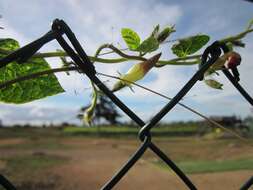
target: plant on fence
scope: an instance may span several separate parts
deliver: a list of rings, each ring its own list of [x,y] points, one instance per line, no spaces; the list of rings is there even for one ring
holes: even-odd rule
[[[104,44],[99,47],[94,56],[88,56],[93,63],[116,64],[131,61],[138,62],[130,68],[127,73],[120,75],[119,77],[101,73],[96,74],[118,79],[111,90],[115,92],[127,86],[131,88],[131,84],[137,86],[168,99],[170,98],[153,90],[135,83],[144,78],[150,70],[164,67],[168,65],[183,66],[199,65],[201,61],[201,54],[195,54],[200,50],[209,42],[210,38],[207,34],[199,34],[174,40],[168,40],[172,34],[176,32],[175,26],[168,26],[161,29],[158,24],[151,33],[143,41],[135,31],[129,28],[122,28],[121,35],[126,44],[127,48],[120,49],[112,44]],[[72,61],[68,60],[66,52],[58,50],[54,52],[35,53],[25,64],[19,64],[17,60],[0,69],[0,101],[6,103],[21,104],[65,92],[54,73],[61,72],[67,72],[68,75],[70,71],[79,72],[77,68]],[[243,40],[247,34],[253,32],[253,20],[251,20],[245,29],[238,34],[221,39],[218,41],[225,43],[231,50],[219,58],[208,70],[204,76],[204,83],[213,88],[218,89],[222,89],[223,84],[216,80],[215,78],[223,68],[232,69],[238,66],[241,61],[241,57],[239,53],[234,51],[234,47],[245,47]],[[91,104],[84,110],[83,119],[88,124],[92,123],[94,113],[98,98],[101,94],[95,85],[91,84],[93,90]],[[18,41],[14,39],[7,38],[5,39],[0,39],[0,58],[2,58],[20,47]],[[171,48],[172,52],[176,57],[172,59],[160,59],[162,53],[157,53],[162,45],[166,45],[169,43],[174,43]],[[49,64],[45,59],[49,57],[59,57],[63,67],[52,69]],[[217,126],[226,130],[226,128],[186,105],[179,103],[183,107],[209,121]],[[117,54],[117,58],[102,57],[103,54]],[[110,51],[102,53],[104,49],[110,49]]]

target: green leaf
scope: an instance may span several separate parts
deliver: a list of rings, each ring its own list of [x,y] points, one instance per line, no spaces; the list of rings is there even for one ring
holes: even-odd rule
[[[222,86],[224,85],[215,80],[211,79],[207,79],[203,81],[210,87],[216,89],[222,90]]]
[[[159,47],[159,43],[157,39],[155,37],[151,36],[145,40],[141,43],[137,49],[137,51],[145,53],[152,52],[158,49]]]
[[[129,49],[132,50],[136,50],[140,44],[140,38],[138,34],[134,31],[132,29],[126,28],[122,28],[121,33],[122,37],[126,43]]]
[[[172,47],[172,49],[173,53],[179,57],[185,57],[185,56],[193,54],[203,47],[205,45],[206,45],[210,38],[209,36],[205,35],[196,35],[191,37],[182,39],[177,42],[179,43],[174,44]]]
[[[49,75],[44,75],[37,78],[16,83],[6,87],[0,90],[0,102],[19,104],[29,102],[49,96],[64,92],[63,88],[62,88],[54,74],[47,74]],[[0,83],[2,83],[16,78],[22,76],[42,71],[51,69],[48,63],[44,59],[40,58],[30,58],[27,62],[22,64],[18,64],[17,62],[13,62],[7,65],[6,67],[0,68]],[[11,51],[20,47],[17,41],[13,39],[0,39],[0,48],[2,49]],[[6,55],[0,53],[0,59]]]

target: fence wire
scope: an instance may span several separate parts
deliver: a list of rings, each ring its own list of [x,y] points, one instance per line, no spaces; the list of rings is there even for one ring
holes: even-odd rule
[[[109,190],[119,183],[119,182],[128,172],[143,155],[148,148],[155,153],[161,160],[167,164],[190,190],[197,190],[196,186],[193,183],[187,176],[163,151],[152,142],[152,130],[165,115],[178,104],[181,99],[185,96],[198,81],[203,79],[203,75],[209,68],[218,59],[221,54],[229,51],[226,45],[216,41],[213,44],[206,48],[202,56],[202,61],[198,70],[192,77],[172,99],[148,122],[146,123],[122,102],[113,92],[109,90],[97,76],[95,68],[88,57],[68,25],[63,20],[55,19],[52,25],[52,29],[42,37],[23,47],[8,55],[0,60],[0,68],[5,66],[12,61],[18,61],[22,64],[33,55],[45,44],[56,39],[61,46],[71,58],[78,67],[81,72],[83,73],[107,96],[140,127],[139,134],[139,139],[142,143],[136,151],[122,167],[100,190]],[[228,70],[224,68],[223,73],[246,100],[253,106],[253,100],[243,87],[239,83],[239,73],[236,68],[232,69],[232,73]],[[6,178],[0,174],[0,184],[7,190],[16,190],[15,186]],[[242,186],[239,190],[247,190],[253,185],[253,177],[251,176]],[[63,36],[64,34],[70,42],[70,45]]]

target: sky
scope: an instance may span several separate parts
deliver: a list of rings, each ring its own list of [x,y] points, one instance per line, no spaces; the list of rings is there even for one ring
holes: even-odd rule
[[[19,41],[22,46],[36,39],[48,31],[52,22],[56,18],[64,19],[69,24],[87,53],[91,56],[102,43],[111,43],[120,48],[127,47],[120,36],[121,28],[129,27],[135,30],[143,39],[149,35],[155,25],[160,24],[160,26],[175,25],[176,31],[170,38],[171,40],[201,33],[209,35],[211,39],[209,43],[227,36],[236,34],[242,31],[253,16],[253,3],[240,0],[183,0],[179,1],[173,0],[137,0],[133,1],[125,0],[95,0],[91,1],[85,0],[0,0],[0,14],[4,18],[0,18],[0,25],[5,29],[0,31],[0,38],[10,37]],[[21,105],[17,105],[0,103],[0,119],[6,124],[29,123],[33,124],[70,122],[77,123],[76,114],[81,107],[89,104],[91,96],[90,84],[86,76],[72,73],[68,77],[65,73],[55,74],[66,92],[61,94]],[[216,78],[224,84],[224,90],[213,90],[199,81],[181,102],[208,116],[227,115],[237,115],[243,118],[252,114],[252,108],[223,76]],[[155,68],[151,70],[145,78],[139,83],[172,98],[197,70],[197,65],[193,66],[167,66],[159,69]],[[128,88],[116,93],[130,108],[142,118],[148,120],[164,106],[169,101],[134,86],[134,93]],[[252,49],[253,33],[245,37],[246,48],[235,49],[242,55],[242,63],[239,69],[241,76],[241,84],[253,95],[252,75],[253,67],[253,58]],[[136,61],[131,61],[112,65],[96,63],[96,71],[116,76],[118,72],[125,73]],[[202,119],[183,108],[177,106],[166,115],[163,121],[196,120]],[[175,58],[170,49],[171,44],[167,44],[157,51],[162,53],[162,59],[168,59]],[[61,48],[56,42],[52,42],[41,49],[40,52],[53,51]],[[46,59],[53,68],[60,66],[60,61],[56,58]],[[101,78],[109,87],[116,81],[106,78]],[[122,120],[127,121],[128,117],[122,112]]]

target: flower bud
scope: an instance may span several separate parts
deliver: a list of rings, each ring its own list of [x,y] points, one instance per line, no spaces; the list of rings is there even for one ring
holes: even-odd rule
[[[219,89],[222,90],[222,86],[224,85],[215,80],[211,79],[207,79],[203,81],[210,87],[215,89]]]
[[[151,34],[151,36],[155,37],[156,39],[158,36],[158,34],[160,26],[158,23],[158,26],[157,24]]]
[[[143,78],[148,72],[158,61],[161,55],[161,53],[158,54],[145,61],[138,63],[134,65],[128,70],[126,74],[121,76],[121,77],[119,78],[123,80],[118,81],[113,87],[112,91],[117,91],[124,87],[128,85],[128,86],[132,83],[128,83],[131,82],[135,82]],[[128,80],[129,82],[127,82]]]
[[[211,69],[215,71],[217,70],[221,70],[224,66],[228,57],[228,53],[225,54],[219,57],[216,61],[210,68]]]
[[[231,52],[231,54],[229,55],[227,63],[225,65],[226,68],[231,69],[236,68],[239,64],[240,66],[241,61],[241,57],[240,54],[239,54],[235,52]]]
[[[160,32],[157,38],[158,42],[161,43],[165,41],[171,33],[175,32],[175,31],[174,27],[167,27],[161,32]]]
[[[217,59],[217,60],[210,68],[210,69],[215,70],[221,70],[224,66],[229,69],[233,68],[239,65],[240,65],[241,59],[241,55],[236,52],[233,51],[226,53]]]

